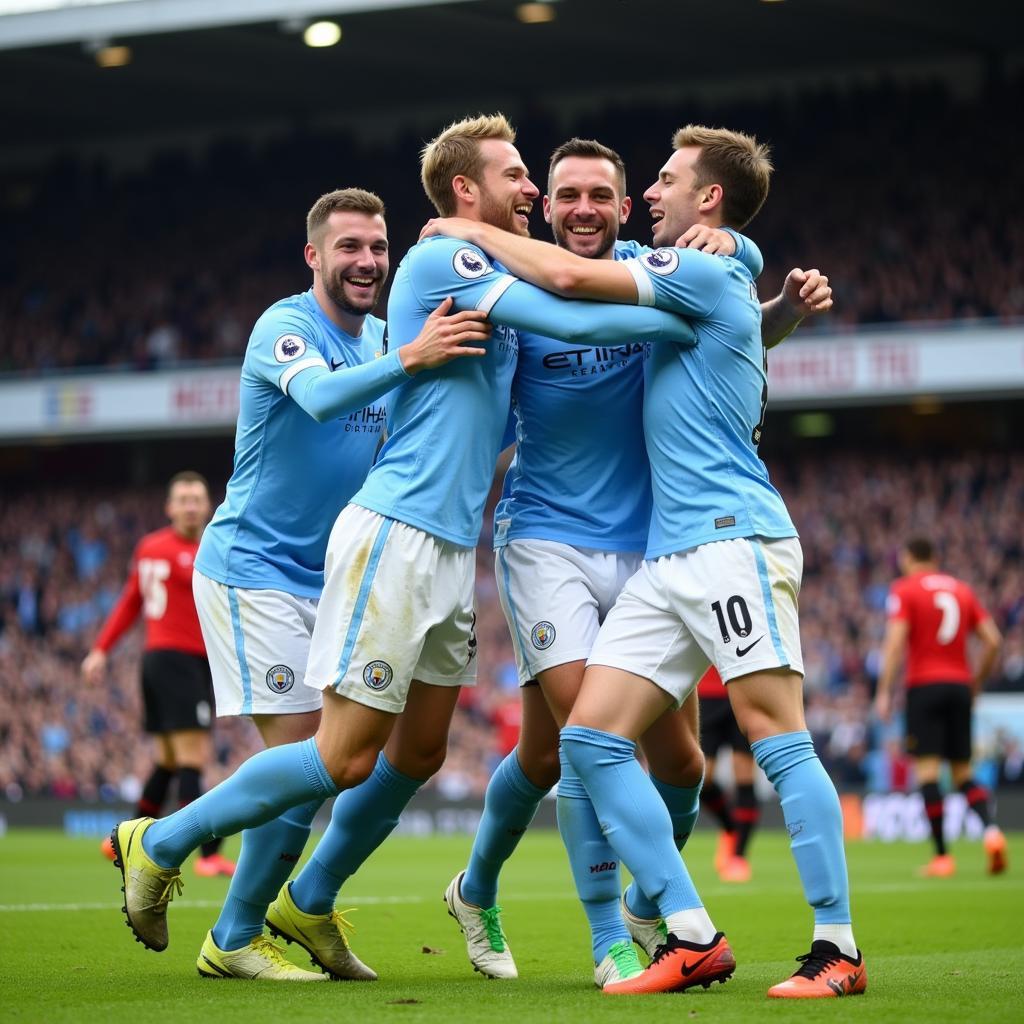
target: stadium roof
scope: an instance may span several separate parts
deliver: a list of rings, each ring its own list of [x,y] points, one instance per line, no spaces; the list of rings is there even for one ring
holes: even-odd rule
[[[517,21],[515,0],[476,0],[395,8],[399,0],[377,3],[336,1],[344,34],[339,45],[315,51],[302,45],[300,21],[283,30],[281,20],[109,37],[105,41],[131,46],[131,62],[120,68],[97,67],[95,38],[0,51],[0,113],[6,153],[95,146],[98,141],[148,136],[218,133],[262,125],[376,120],[401,124],[441,110],[467,111],[540,98],[627,95],[631,92],[678,94],[701,86],[750,95],[788,78],[896,73],[940,67],[980,79],[992,65],[1019,63],[1024,46],[1024,26],[1016,0],[976,0],[969,4],[937,4],[932,0],[785,0],[717,0],[713,3],[652,0],[559,0],[554,20],[540,25]],[[276,4],[322,15],[331,3]],[[254,0],[249,9],[264,16],[272,5]],[[112,5],[129,10],[146,1]]]

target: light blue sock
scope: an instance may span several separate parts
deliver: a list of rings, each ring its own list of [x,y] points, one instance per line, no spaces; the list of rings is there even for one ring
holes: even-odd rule
[[[311,831],[311,823],[323,801],[317,800],[285,811],[281,816],[257,828],[245,830],[242,834],[241,853],[220,915],[212,930],[214,942],[221,949],[227,951],[240,949],[262,933],[266,912],[298,861]]]
[[[663,800],[672,821],[674,842],[677,850],[682,850],[692,831],[699,815],[700,803],[700,794],[703,783],[703,779],[694,787],[677,787],[661,781],[651,774],[651,781]],[[627,890],[625,896],[626,905],[635,916],[648,919],[653,919],[659,916],[656,905],[645,896],[634,880]]]
[[[794,856],[808,903],[813,907],[815,924],[847,924],[851,922],[848,881],[843,838],[843,822],[841,808],[835,787],[816,754],[810,734],[806,730],[772,736],[755,742],[751,748],[758,765],[762,768],[780,796],[782,809]]]
[[[278,817],[289,808],[315,800],[323,800],[336,795],[338,791],[319,754],[314,737],[300,742],[266,749],[249,758],[228,779],[178,811],[153,823],[143,837],[143,849],[158,865],[169,868],[178,867],[193,849],[213,838],[229,836],[248,828],[254,828]]]
[[[496,904],[499,874],[504,864],[512,854],[534,817],[540,803],[548,791],[534,785],[524,774],[515,749],[502,760],[493,774],[487,788],[483,814],[477,830],[467,869],[460,885],[460,894],[464,900],[482,908],[490,908]]]
[[[313,914],[326,914],[332,912],[340,887],[365,861],[397,826],[401,813],[425,780],[414,779],[396,770],[381,751],[369,779],[340,795],[335,802],[330,823],[308,861],[289,888],[292,898],[301,911]]]
[[[632,941],[623,920],[619,905],[621,885],[617,856],[602,832],[600,824],[585,788],[562,751],[560,755],[561,776],[558,788],[557,815],[559,831],[567,851],[577,892],[590,925],[594,963],[600,963],[615,943]]]
[[[587,789],[604,833],[620,860],[633,874],[641,890],[657,906],[658,916],[666,917],[675,912],[700,908],[702,904],[687,870],[674,845],[672,822],[664,803],[648,776],[635,759],[635,744],[618,735],[578,726],[568,726],[561,730],[561,743],[567,757]]]

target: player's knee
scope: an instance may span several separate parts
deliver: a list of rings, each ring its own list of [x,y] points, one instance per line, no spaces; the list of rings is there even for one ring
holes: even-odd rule
[[[405,749],[396,754],[391,760],[392,766],[405,775],[414,779],[425,781],[437,773],[444,764],[447,754],[447,739],[436,744],[414,749]]]
[[[324,757],[325,766],[333,781],[339,790],[352,789],[364,782],[371,774],[376,763],[378,752],[375,748],[367,748],[342,758],[338,757]]]
[[[557,745],[554,749],[529,749],[519,748],[518,754],[520,767],[529,782],[536,787],[544,789],[550,789],[558,783],[561,777],[561,767]]]

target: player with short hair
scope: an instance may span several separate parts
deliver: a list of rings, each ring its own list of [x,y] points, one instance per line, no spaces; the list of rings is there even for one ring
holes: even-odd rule
[[[210,670],[191,588],[192,565],[212,508],[206,478],[191,470],[174,474],[168,485],[164,512],[171,525],[142,536],[133,553],[128,578],[123,589],[81,667],[83,678],[89,685],[100,685],[107,675],[109,653],[142,613],[146,627],[141,675],[145,731],[156,738],[156,761],[137,802],[137,814],[158,817],[172,781],[176,779],[179,807],[197,798],[202,790],[202,772],[212,759],[211,730],[213,697]],[[232,875],[235,865],[219,853],[220,839],[204,844],[193,868],[201,876]],[[115,855],[109,836],[100,846],[104,855],[113,860]]]
[[[663,939],[656,908],[632,885],[620,913],[621,886],[616,855],[602,834],[581,781],[559,758],[558,734],[580,689],[585,661],[600,625],[625,582],[640,565],[650,518],[650,473],[642,434],[626,427],[642,420],[642,344],[585,347],[520,331],[518,368],[511,388],[518,446],[495,515],[496,574],[501,601],[515,646],[523,709],[519,743],[493,773],[467,869],[456,876],[445,893],[450,912],[465,933],[470,961],[485,977],[516,978],[517,970],[502,928],[497,900],[498,877],[550,787],[557,781],[559,824],[591,931],[597,985],[640,971],[633,937],[651,953]],[[621,156],[596,140],[574,138],[553,150],[543,211],[559,246],[591,259],[625,259],[641,252],[636,244],[616,242],[631,209]],[[654,782],[672,816],[676,843],[684,843],[696,819],[703,762],[696,742],[695,697],[678,714],[660,718],[642,740]],[[701,243],[748,249],[752,275],[760,274],[761,256],[743,236],[717,238],[710,234]],[[787,332],[808,308],[788,306]],[[611,421],[624,427],[609,434],[605,425]]]
[[[517,329],[557,331],[568,340],[683,339],[692,333],[683,319],[657,310],[562,300],[502,272],[476,248],[452,239],[435,239],[415,245],[399,267],[389,301],[389,329],[393,353],[411,344],[436,304],[449,296],[460,310],[479,310],[498,326],[484,356],[454,361],[404,381],[391,398],[388,438],[366,480],[337,519],[327,546],[325,585],[314,628],[304,683],[325,692],[323,714],[315,738],[262,751],[183,815],[156,822],[137,820],[119,824],[114,841],[126,859],[127,915],[132,929],[155,945],[166,945],[166,907],[178,881],[178,864],[209,834],[226,835],[267,822],[288,808],[332,796],[375,777],[380,795],[357,820],[336,812],[309,865],[292,886],[284,885],[270,913],[272,927],[290,924],[293,935],[330,925],[334,898],[356,855],[364,859],[391,830],[415,789],[443,763],[448,727],[460,686],[475,679],[474,549],[508,414],[509,390],[517,356]],[[536,190],[513,143],[515,131],[498,115],[458,121],[425,148],[422,167],[425,189],[440,205],[451,190],[458,211],[525,234]],[[403,734],[398,750],[417,766],[408,772],[379,760],[398,721]]]
[[[651,347],[645,363],[644,427],[652,474],[653,512],[645,559],[605,620],[588,661],[583,686],[560,740],[568,762],[580,775],[609,839],[645,894],[658,906],[669,934],[643,975],[604,986],[609,995],[676,990],[731,977],[736,962],[723,934],[715,929],[676,850],[665,805],[634,757],[636,741],[665,711],[685,700],[710,662],[717,665],[754,756],[779,793],[806,897],[814,910],[814,938],[797,974],[770,989],[769,996],[791,998],[826,997],[863,992],[867,976],[852,933],[839,798],[815,751],[803,717],[802,670],[796,602],[802,559],[796,530],[757,453],[767,393],[766,357],[760,333],[761,314],[750,272],[737,261],[673,246],[691,225],[744,227],[764,202],[772,169],[766,148],[742,133],[689,125],[675,134],[673,153],[645,195],[653,216],[655,250],[623,263],[584,259],[551,245],[509,235],[478,223],[444,220],[430,229],[474,242],[523,277],[560,294],[660,307],[687,315],[696,332],[695,344]]]
[[[745,853],[760,817],[760,810],[754,787],[754,761],[748,744],[736,720],[726,689],[717,670],[712,665],[698,682],[696,690],[700,705],[700,744],[705,757],[705,777],[700,796],[701,805],[709,810],[719,821],[721,828],[714,864],[721,880],[732,883],[744,883],[751,879],[751,868]],[[729,798],[716,779],[718,758],[724,746],[730,749],[736,802],[730,807]]]
[[[385,353],[385,323],[371,314],[389,272],[388,241],[382,200],[358,187],[332,191],[318,198],[307,215],[305,257],[313,278],[311,290],[276,302],[257,320],[243,359],[233,475],[196,556],[195,595],[212,665],[218,715],[251,717],[268,748],[313,736],[320,719],[321,695],[303,685],[332,517],[362,484],[384,433],[387,393],[400,381],[454,357],[479,356],[483,350],[470,347],[489,336],[479,313],[444,317],[449,302],[425,320],[423,332],[401,352]],[[221,913],[206,939],[196,965],[203,976],[286,981],[322,981],[325,975],[296,967],[262,934],[265,916],[275,931],[291,939],[289,923],[267,909],[299,858],[322,800],[312,799],[243,834],[241,859]],[[348,949],[340,918],[303,936],[315,962],[336,977],[369,980],[377,976]],[[158,947],[166,941],[159,933],[146,935],[147,944]]]
[[[874,708],[883,721],[890,720],[894,682],[906,651],[906,748],[913,760],[936,853],[920,873],[929,877],[949,877],[955,873],[955,861],[946,846],[943,828],[943,799],[938,780],[942,760],[949,762],[953,783],[982,822],[989,873],[997,874],[1007,870],[1007,847],[1005,836],[994,822],[989,794],[973,777],[971,766],[972,703],[995,664],[1001,644],[1001,632],[968,584],[940,571],[933,542],[923,536],[909,539],[898,557],[902,576],[893,583],[887,602],[888,616]],[[978,636],[983,648],[973,671],[968,659],[967,642],[971,635]]]

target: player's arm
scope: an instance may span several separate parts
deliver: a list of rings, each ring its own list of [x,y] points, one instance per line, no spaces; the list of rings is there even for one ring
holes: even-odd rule
[[[516,277],[547,291],[567,297],[633,304],[639,302],[636,283],[623,262],[585,259],[552,244],[522,237],[484,223],[458,218],[444,218],[429,221],[421,236],[439,234],[467,241],[483,250],[493,259],[502,264]]]
[[[876,713],[882,721],[887,722],[891,716],[893,687],[902,662],[909,633],[909,622],[902,618],[889,618],[882,643],[881,663],[874,706]]]
[[[106,672],[109,652],[137,619],[142,608],[142,597],[138,573],[138,553],[136,549],[130,569],[128,578],[117,601],[105,621],[91,649],[82,663],[81,668],[82,676],[87,683],[95,685],[102,681]]]
[[[973,675],[973,689],[975,693],[979,692],[990,675],[997,659],[1002,643],[1002,635],[991,617],[987,616],[976,625],[975,632],[982,644],[981,654]]]
[[[762,316],[762,340],[766,348],[772,348],[789,336],[805,317],[827,313],[833,306],[832,293],[828,278],[816,269],[806,270],[795,268],[789,272],[779,295],[761,304]]]

